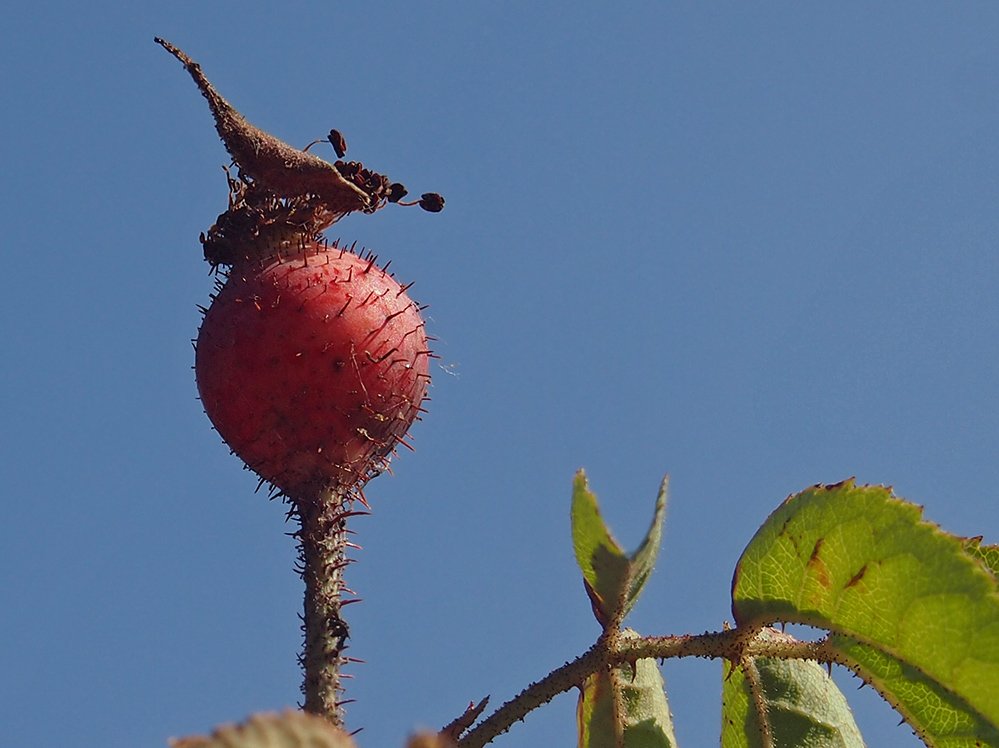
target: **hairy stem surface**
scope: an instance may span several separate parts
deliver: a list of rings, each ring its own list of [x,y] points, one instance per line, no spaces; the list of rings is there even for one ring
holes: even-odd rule
[[[562,693],[582,685],[586,678],[598,670],[643,658],[666,659],[681,657],[721,658],[736,662],[746,657],[768,657],[798,659],[812,659],[823,662],[836,661],[835,653],[823,642],[773,642],[756,638],[754,630],[731,629],[726,631],[692,635],[652,637],[621,641],[617,637],[604,635],[585,653],[529,686],[468,732],[458,743],[460,748],[480,748],[521,720],[530,712]]]
[[[305,587],[303,629],[304,645],[301,661],[304,672],[303,690],[305,711],[322,716],[337,726],[343,726],[341,672],[349,629],[342,615],[343,570],[350,563],[346,557],[347,537],[346,523],[350,505],[350,497],[329,490],[319,501],[298,503],[297,511],[301,524],[298,534],[300,559]]]

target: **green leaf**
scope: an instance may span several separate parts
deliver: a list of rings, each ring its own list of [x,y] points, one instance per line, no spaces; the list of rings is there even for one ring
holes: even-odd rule
[[[630,583],[630,562],[624,552],[611,535],[600,514],[596,497],[588,488],[585,473],[580,469],[574,479],[571,515],[573,544],[577,562],[583,574],[585,588],[590,599],[595,617],[605,629],[618,624],[621,620],[625,597]]]
[[[627,615],[637,600],[650,576],[655,565],[661,545],[662,529],[666,505],[669,479],[667,475],[662,481],[658,492],[654,510],[654,515],[647,532],[640,546],[630,558],[631,566],[631,579],[623,615]]]
[[[855,639],[911,673],[921,673],[921,685],[948,692],[993,731],[999,723],[999,594],[994,576],[964,549],[963,541],[922,520],[920,508],[892,496],[885,487],[859,487],[850,481],[830,486],[816,486],[788,499],[760,528],[740,559],[733,583],[733,611],[738,625],[752,628],[776,621],[797,622],[819,627]],[[911,676],[893,680],[885,676],[885,684],[912,684]],[[863,653],[867,667],[874,668],[870,653]]]
[[[981,544],[982,537],[977,537],[964,540],[964,549],[971,555],[980,561],[991,571],[993,575],[999,575],[999,546],[995,545],[986,546]]]
[[[639,659],[632,665],[626,664],[596,673],[587,678],[581,690],[577,708],[578,748],[675,748],[676,744],[672,720],[662,677],[655,661],[651,659]],[[637,638],[639,634],[627,629],[621,632],[621,637]]]
[[[839,634],[831,634],[829,642],[839,653],[837,661],[849,668],[877,690],[905,719],[919,737],[929,745],[945,748],[999,748],[999,731],[963,700],[927,677],[917,669],[876,648]]]
[[[721,748],[763,748],[767,746],[806,746],[810,748],[857,748],[865,745],[844,696],[821,665],[813,661],[766,658],[750,658],[744,665],[730,672],[723,682],[722,729]],[[760,635],[769,638],[792,638],[767,628]],[[764,737],[767,732],[771,736],[768,743]]]
[[[574,479],[571,513],[573,544],[577,562],[583,574],[584,584],[596,617],[605,630],[617,627],[636,602],[653,569],[660,547],[668,481],[664,479],[657,497],[653,520],[638,550],[631,556],[626,555],[605,524],[600,513],[597,498],[589,489],[585,473],[580,469]]]

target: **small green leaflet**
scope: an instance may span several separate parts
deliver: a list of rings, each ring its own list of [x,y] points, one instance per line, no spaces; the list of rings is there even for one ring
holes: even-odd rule
[[[861,486],[850,481],[830,486],[817,486],[789,498],[769,518],[750,543],[739,562],[733,584],[733,613],[740,626],[757,627],[776,621],[804,623],[834,632],[832,643],[843,653],[845,663],[874,684],[930,745],[993,745],[999,722],[999,593],[988,546],[974,557],[965,540],[949,535],[921,518],[921,508],[897,498],[882,486]],[[960,736],[970,730],[975,737],[967,743]]]
[[[573,544],[577,562],[583,574],[585,588],[590,598],[594,614],[604,630],[617,628],[638,598],[654,567],[660,546],[668,483],[668,477],[662,481],[656,502],[653,520],[640,546],[632,556],[627,556],[611,534],[600,514],[597,498],[589,489],[585,473],[580,469],[574,479],[571,513]]]
[[[639,659],[632,665],[628,663],[592,674],[585,682],[580,693],[577,709],[578,748],[676,748],[676,742],[671,715],[664,688],[664,682],[654,659]],[[619,635],[623,638],[637,638],[638,634],[626,628]]]
[[[823,667],[814,661],[753,658],[746,663],[747,672],[740,667],[730,672],[727,666],[723,683],[722,720],[722,748],[762,748],[766,746],[807,746],[811,748],[863,748],[864,742],[845,698]],[[760,636],[777,639],[786,636],[772,629],[765,629]],[[769,744],[762,738],[765,730],[771,735]]]

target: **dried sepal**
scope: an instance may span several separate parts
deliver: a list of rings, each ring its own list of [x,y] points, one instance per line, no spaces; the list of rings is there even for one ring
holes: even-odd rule
[[[371,205],[373,199],[359,187],[343,178],[334,166],[320,158],[292,146],[253,125],[218,93],[197,64],[181,50],[158,36],[155,40],[183,64],[208,102],[219,134],[226,148],[239,168],[244,179],[257,183],[279,197],[295,197],[307,194],[313,194],[323,199],[332,213],[344,214],[357,210],[363,210]]]
[[[334,128],[329,132],[329,141],[339,159],[332,164],[304,150],[299,150],[251,124],[215,90],[199,65],[173,44],[156,36],[155,41],[182,63],[208,102],[219,135],[238,169],[238,178],[229,177],[230,195],[229,206],[202,239],[206,259],[214,266],[227,265],[297,242],[318,241],[322,231],[347,214],[356,211],[373,213],[389,202],[398,202],[406,193],[405,187],[355,161],[342,161],[348,147],[344,135]],[[425,193],[417,204],[432,213],[443,209],[444,199],[435,193]]]
[[[229,188],[229,204],[227,210],[218,216],[215,223],[200,237],[205,258],[213,267],[224,265],[231,266],[243,261],[275,254],[281,251],[296,247],[304,241],[318,241],[321,233],[344,214],[331,212],[327,203],[316,196],[306,195],[287,199],[278,197],[268,190],[231,175],[227,168],[226,172]]]

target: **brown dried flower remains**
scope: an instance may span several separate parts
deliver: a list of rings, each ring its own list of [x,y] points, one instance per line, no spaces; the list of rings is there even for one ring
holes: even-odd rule
[[[316,239],[322,231],[347,214],[356,211],[373,213],[389,202],[398,202],[406,193],[405,187],[355,161],[330,163],[304,150],[297,149],[253,125],[216,91],[197,63],[170,42],[156,36],[155,41],[182,63],[208,102],[219,135],[238,169],[238,178],[228,175],[230,191],[229,207],[202,238],[206,259],[213,265],[228,265],[286,242]],[[436,193],[424,193],[419,201],[402,205],[419,205],[432,213],[443,209],[444,199]],[[331,130],[329,141],[340,159],[346,153],[346,142],[339,130]]]

